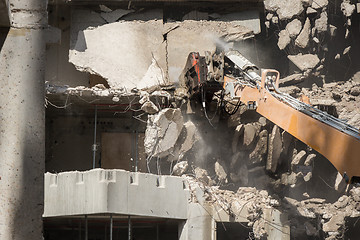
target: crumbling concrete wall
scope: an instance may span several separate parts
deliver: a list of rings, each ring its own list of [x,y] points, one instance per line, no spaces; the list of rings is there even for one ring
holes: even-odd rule
[[[134,88],[143,89],[160,85],[167,85],[177,82],[186,61],[188,54],[194,50],[202,54],[206,51],[215,52],[217,46],[227,42],[239,41],[251,37],[260,32],[260,21],[257,11],[230,14],[218,17],[213,21],[206,20],[202,21],[186,20],[179,22],[163,22],[162,10],[147,10],[137,13],[127,10],[119,9],[109,12],[100,11],[100,13],[88,10],[81,10],[75,9],[72,13],[69,61],[80,71],[98,75],[105,78],[111,88],[123,88],[129,90]]]

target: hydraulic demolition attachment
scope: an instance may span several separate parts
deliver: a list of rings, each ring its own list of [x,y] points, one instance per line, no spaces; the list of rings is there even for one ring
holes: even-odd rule
[[[329,160],[344,178],[347,183],[360,182],[360,135],[357,129],[319,109],[279,91],[279,71],[267,69],[261,71],[261,78],[257,72],[258,68],[236,51],[230,51],[225,53],[213,54],[206,52],[205,56],[200,56],[199,53],[190,53],[182,75],[182,85],[187,88],[190,98],[199,97],[205,109],[205,103],[211,99],[214,93],[222,89],[224,94],[228,96],[232,99],[237,99],[239,103],[234,108],[232,112],[236,111],[240,103],[246,104],[247,108],[254,110],[318,152]]]

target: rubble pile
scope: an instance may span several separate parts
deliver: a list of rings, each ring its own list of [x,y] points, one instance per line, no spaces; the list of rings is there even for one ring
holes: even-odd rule
[[[336,9],[341,9],[345,28],[344,40],[349,38],[351,22],[351,17],[355,10],[355,5],[349,0],[344,0],[339,3],[326,0],[292,0],[288,1],[274,0],[265,0],[264,4],[266,12],[266,18],[265,25],[270,31],[274,31],[278,38],[278,48],[285,51],[289,59],[306,78],[311,74],[316,75],[324,73],[324,65],[326,61],[333,61],[327,57],[334,57],[328,53],[329,49],[328,41],[334,40],[339,31],[338,27],[329,16],[332,14],[337,14]],[[351,46],[346,46],[335,55],[335,59],[340,59],[347,55],[351,49]]]
[[[350,218],[356,218],[360,217],[360,187],[355,187],[348,192],[351,194],[340,196],[337,201],[333,203],[329,203],[324,199],[315,198],[299,201],[285,196],[281,203],[283,209],[287,209],[290,215],[293,217],[291,221],[291,231],[294,237],[301,237],[305,231],[308,236],[319,237],[326,239],[343,239],[346,228],[346,221]],[[300,220],[299,216],[304,217]]]
[[[345,82],[337,82],[325,83],[320,86],[314,83],[313,83],[311,88],[301,88],[293,84],[291,87],[285,87],[281,88],[282,91],[288,93],[294,97],[298,98],[302,95],[307,95],[310,99],[310,103],[314,106],[320,108],[320,110],[326,111],[330,114],[338,118],[343,120],[349,124],[359,129],[360,127],[360,107],[359,103],[360,97],[360,83],[356,80],[356,76],[354,76],[353,79]]]
[[[205,180],[204,182],[204,175],[199,178],[199,174],[195,174],[195,177],[187,175],[185,177],[189,185],[189,188],[191,192],[191,202],[203,204],[205,203],[210,204],[216,208],[214,209],[220,209],[224,211],[237,221],[246,218],[248,227],[251,228],[256,239],[262,239],[267,236],[265,229],[265,222],[263,214],[264,209],[269,208],[279,207],[279,200],[270,196],[266,190],[258,190],[252,187],[240,187],[236,192],[232,191],[219,189],[219,186],[212,186]],[[194,172],[199,172],[206,173],[206,170],[197,168]]]

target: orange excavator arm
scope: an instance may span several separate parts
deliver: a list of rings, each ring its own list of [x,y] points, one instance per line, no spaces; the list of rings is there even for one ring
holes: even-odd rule
[[[295,109],[272,95],[265,87],[268,72],[275,72],[277,76],[275,86],[278,87],[279,73],[274,70],[266,70],[262,72],[261,84],[259,89],[246,86],[239,86],[235,94],[243,103],[247,104],[251,103],[256,105],[256,111],[263,116],[318,152],[328,159],[334,166],[345,178],[348,182],[352,182],[352,177],[356,177],[360,176],[360,142],[359,138],[349,135],[333,127]],[[224,76],[224,82],[234,82],[234,79]]]
[[[255,110],[260,114],[321,154],[329,160],[343,177],[347,183],[360,182],[360,138],[359,131],[353,127],[336,118],[290,96],[282,93],[278,89],[280,72],[273,70],[263,70],[261,77],[254,71],[258,68],[236,51],[231,51],[227,53],[215,54],[206,53],[204,58],[197,53],[190,53],[188,60],[183,73],[183,84],[188,87],[190,96],[202,94],[203,108],[205,108],[205,93],[214,93],[217,89],[213,87],[216,82],[229,95],[233,98],[237,98],[251,109]],[[207,86],[207,92],[203,89]]]

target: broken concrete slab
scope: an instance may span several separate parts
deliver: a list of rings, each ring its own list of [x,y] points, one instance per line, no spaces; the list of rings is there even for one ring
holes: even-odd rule
[[[318,12],[316,10],[311,7],[308,7],[306,13],[308,15],[315,14]]]
[[[286,30],[282,30],[281,32],[280,30],[278,42],[277,44],[280,50],[282,50],[286,48],[291,41],[291,39],[288,31]]]
[[[297,171],[297,166],[299,165],[303,165],[305,160],[306,155],[306,151],[304,150],[302,150],[292,159],[291,164],[291,168],[293,171]]]
[[[219,160],[217,161],[216,161],[214,166],[214,170],[220,182],[225,183],[227,183],[228,182],[227,177],[228,177],[227,172],[227,167],[226,167],[224,162]]]
[[[147,113],[152,114],[154,114],[158,112],[159,110],[157,106],[151,101],[149,100],[142,104],[141,109],[142,110]]]
[[[145,151],[148,156],[157,157],[163,157],[171,153],[183,127],[183,118],[180,109],[174,109],[168,108],[161,110],[157,115],[149,115],[148,118],[147,127],[145,133],[145,138],[144,143]]]
[[[199,181],[205,184],[210,185],[212,184],[212,179],[208,176],[208,172],[204,169],[197,167],[196,167],[194,171],[195,175],[195,178]]]
[[[320,9],[328,6],[328,0],[316,0],[315,2],[314,0],[311,6],[313,9]]]
[[[299,54],[297,55],[288,55],[288,59],[292,62],[302,71],[304,71],[315,68],[318,64],[320,61],[320,60],[317,55],[311,54],[307,54],[301,55],[303,54]]]
[[[179,152],[180,158],[194,146],[194,145],[200,138],[199,134],[195,125],[192,121],[187,121],[184,125],[185,134],[186,134],[185,138],[180,148]]]
[[[280,159],[280,155],[282,151],[282,141],[279,127],[276,125],[273,126],[272,132],[269,138],[268,147],[268,153],[266,166],[266,170],[270,171],[274,173],[276,172]]]
[[[321,13],[319,18],[315,20],[315,28],[318,33],[323,33],[328,31],[328,19],[327,12],[323,12]]]
[[[188,170],[189,166],[188,162],[186,161],[181,161],[174,165],[173,170],[173,175],[177,176],[181,176],[182,175]]]
[[[303,28],[298,36],[295,41],[296,46],[300,47],[301,48],[306,48],[308,46],[310,37],[311,27],[310,21],[308,17],[306,20]]]
[[[277,15],[278,15],[280,20],[287,20],[291,19],[295,16],[297,16],[301,14],[304,10],[303,4],[301,0],[292,0],[288,1],[276,0],[265,0],[264,3],[265,9],[272,12],[276,11]]]
[[[238,145],[240,136],[243,134],[244,130],[244,126],[245,125],[241,124],[237,126],[234,133],[232,144],[232,149],[233,153],[236,153],[238,150]]]
[[[279,81],[279,85],[282,86],[288,86],[297,84],[303,82],[304,80],[303,74],[299,73],[297,74],[293,74],[288,76],[284,78],[281,78]]]
[[[264,159],[264,157],[267,151],[268,139],[268,131],[265,129],[259,133],[259,138],[256,144],[255,148],[249,155],[249,159],[251,164],[257,164],[263,161]]]
[[[260,129],[260,126],[256,124],[247,124],[244,126],[243,141],[243,145],[247,148],[251,146],[255,139]]]
[[[286,30],[291,38],[295,38],[301,31],[302,27],[302,24],[300,20],[296,19],[293,20],[286,25]]]
[[[355,5],[350,3],[350,1],[346,1],[346,0],[342,2],[340,6],[341,7],[341,11],[342,11],[345,17],[349,17],[354,13],[355,9]]]
[[[339,212],[339,213],[335,215],[327,222],[323,224],[322,228],[324,232],[337,232],[341,227],[345,225],[345,213],[341,212]]]
[[[312,166],[313,163],[315,158],[316,158],[317,155],[313,153],[311,154],[309,154],[306,158],[304,162],[304,165],[307,166]]]
[[[130,91],[131,89],[136,88],[140,89],[146,87],[166,84],[166,80],[163,74],[166,70],[166,53],[162,35],[162,21],[150,21],[146,22],[117,22],[101,26],[93,29],[89,29],[79,32],[79,37],[74,48],[69,51],[69,61],[74,64],[78,70],[97,74],[106,79],[111,88],[124,88]]]

